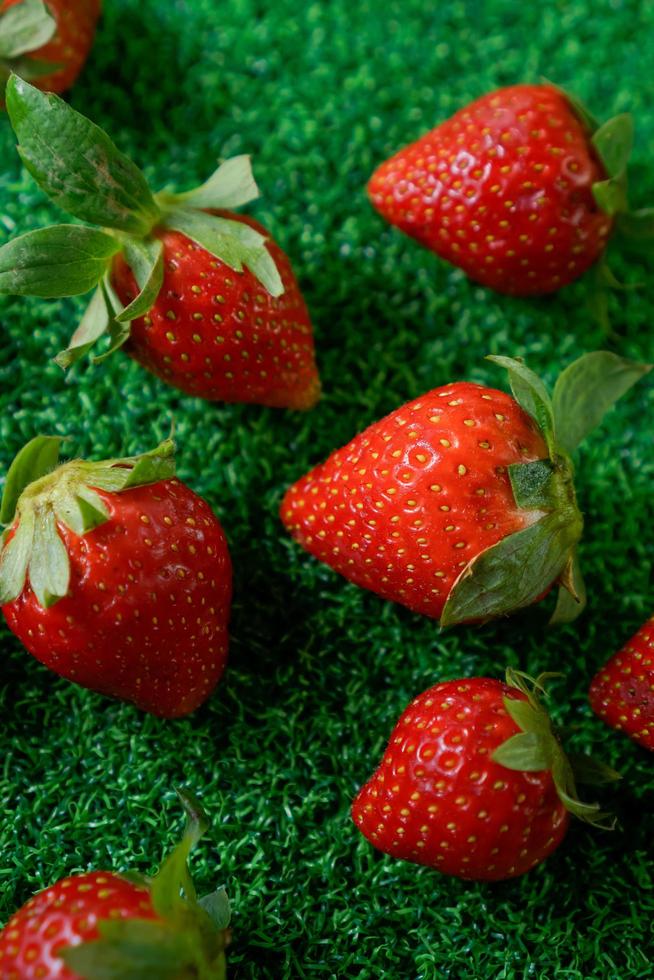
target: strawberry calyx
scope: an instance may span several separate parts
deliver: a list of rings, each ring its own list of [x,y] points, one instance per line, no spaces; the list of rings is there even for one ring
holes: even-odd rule
[[[169,439],[150,452],[131,457],[94,462],[74,460],[58,465],[62,436],[36,436],[18,454],[8,470],[0,510],[0,522],[6,527],[0,542],[0,606],[17,599],[28,582],[42,608],[48,608],[67,595],[70,583],[70,560],[59,528],[63,525],[80,537],[109,520],[110,513],[98,490],[115,493],[164,480],[174,475],[174,443]]]
[[[55,360],[66,369],[95,347],[100,338],[108,339],[102,359],[115,351],[129,339],[132,321],[148,314],[159,296],[164,278],[163,233],[167,228],[181,233],[240,274],[245,266],[274,298],[284,293],[280,272],[266,246],[267,238],[246,224],[212,212],[225,212],[251,202],[260,195],[246,154],[223,162],[207,183],[182,194],[165,190],[153,195],[142,172],[123,154],[104,131],[55,95],[43,93],[14,74],[7,84],[6,99],[9,116],[18,140],[18,151],[27,169],[54,203],[87,225],[59,225],[23,234],[0,247],[0,293],[56,298],[94,293],[70,344]],[[125,306],[111,284],[112,264],[121,252],[139,287],[139,295]]]
[[[0,96],[4,91],[5,86],[12,73],[19,74],[22,78],[33,79],[49,74],[61,66],[28,56],[50,42],[57,32],[57,22],[48,9],[44,0],[22,0],[24,1],[0,13]]]
[[[187,823],[182,840],[165,860],[157,874],[151,879],[138,874],[124,874],[125,878],[149,890],[156,919],[126,919],[104,920],[98,923],[99,938],[64,949],[58,953],[70,969],[87,980],[139,980],[149,975],[162,980],[178,980],[184,978],[199,980],[224,980],[226,973],[225,951],[230,941],[230,904],[225,889],[221,888],[199,899],[188,867],[188,857],[208,828],[207,818],[199,802],[189,792],[176,789],[186,813]]]
[[[559,377],[551,396],[540,378],[519,359],[497,356],[487,358],[508,370],[513,397],[535,423],[547,447],[549,458],[508,466],[508,473],[517,507],[528,515],[522,528],[476,556],[462,569],[449,594],[439,623],[446,627],[470,621],[483,622],[533,604],[555,584],[559,584],[559,596],[551,623],[563,623],[573,621],[584,609],[586,596],[577,555],[577,547],[583,532],[583,518],[576,499],[572,454],[615,402],[650,370],[651,366],[627,360],[609,352],[600,351],[584,355],[566,368]]]
[[[521,732],[512,736],[496,749],[492,756],[493,761],[510,769],[525,772],[550,770],[559,797],[566,809],[581,820],[604,829],[613,829],[616,821],[611,815],[601,810],[598,803],[588,804],[579,799],[575,782],[599,785],[619,780],[621,776],[609,767],[585,755],[567,756],[540,698],[546,694],[545,684],[548,680],[561,675],[545,672],[535,679],[522,672],[507,667],[506,684],[525,695],[525,700],[506,695],[503,699],[505,709]]]

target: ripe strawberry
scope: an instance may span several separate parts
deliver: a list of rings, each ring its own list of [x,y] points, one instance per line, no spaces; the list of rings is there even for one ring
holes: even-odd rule
[[[315,368],[311,321],[288,259],[276,243],[268,239],[266,247],[276,265],[284,287],[283,295],[274,298],[247,268],[239,276],[204,249],[177,232],[164,230],[160,236],[164,249],[164,282],[158,297],[146,317],[134,320],[125,351],[163,380],[177,388],[206,399],[262,403],[273,407],[312,408],[320,392]],[[116,256],[111,280],[122,303],[126,306],[138,296],[139,286],[123,254]],[[265,238],[267,232],[257,221],[225,211],[221,216],[243,224]]]
[[[578,801],[572,769],[551,727],[551,723],[537,696],[546,675],[534,682],[518,672],[507,670],[507,684],[488,678],[472,678],[439,683],[414,699],[396,724],[379,769],[359,792],[352,806],[353,821],[372,844],[383,852],[469,880],[497,880],[519,876],[537,865],[559,846],[568,828],[570,811],[588,822],[606,827],[606,817],[597,806]],[[597,781],[618,777],[610,770],[586,759],[586,772]]]
[[[141,709],[165,718],[186,715],[205,701],[223,674],[227,656],[232,567],[223,530],[207,504],[175,477],[171,441],[142,456],[96,463],[74,460],[56,468],[60,438],[36,437],[20,452],[8,473],[0,518],[7,526],[0,554],[0,600],[7,623],[31,654],[55,672],[91,690],[134,703]]]
[[[502,357],[489,358],[508,368],[515,400],[500,391],[468,383],[454,383],[426,393],[377,422],[292,486],[281,504],[281,519],[302,546],[353,582],[429,616],[440,617],[443,625],[490,619],[538,601],[557,580],[572,597],[562,591],[556,619],[573,619],[583,608],[583,588],[574,558],[583,523],[575,498],[570,454],[613,402],[649,369],[601,351],[582,357],[561,374],[551,400],[542,382],[520,361]]]
[[[164,862],[154,879],[106,871],[83,873],[64,879],[32,897],[9,921],[0,934],[0,974],[4,980],[123,980],[136,977],[177,978],[189,977],[225,979],[225,949],[229,942],[229,901],[223,888],[199,900],[193,890],[187,864],[188,855],[208,826],[198,802],[189,794],[178,791],[187,813],[187,828],[183,840]]]
[[[448,261],[463,269],[470,278],[503,293],[526,296],[554,291],[578,278],[604,253],[616,214],[626,210],[626,166],[631,147],[632,118],[620,115],[600,128],[581,106],[552,85],[519,85],[493,91],[466,106],[451,118],[385,162],[374,173],[367,188],[372,203],[386,219]]]
[[[63,92],[72,87],[85,64],[92,46],[97,22],[101,11],[101,0],[0,0],[0,86],[12,71],[24,78],[33,81],[38,88],[53,92]]]
[[[120,347],[164,381],[188,393],[211,400],[255,402],[274,407],[310,409],[320,395],[310,317],[287,257],[260,224],[231,210],[259,196],[246,155],[225,162],[205,185],[183,194],[151,193],[141,172],[117,150],[106,134],[55,96],[46,96],[14,76],[7,86],[7,108],[18,137],[20,155],[36,180],[55,202],[77,218],[113,232],[79,225],[61,225],[22,235],[0,248],[0,292],[53,298],[95,292],[69,347],[55,359],[65,369],[81,358],[103,337],[109,341],[100,360]]]
[[[596,675],[590,687],[590,703],[593,711],[611,727],[624,732],[631,738],[645,748],[654,751],[654,617],[647,621],[622,649],[612,657]]]

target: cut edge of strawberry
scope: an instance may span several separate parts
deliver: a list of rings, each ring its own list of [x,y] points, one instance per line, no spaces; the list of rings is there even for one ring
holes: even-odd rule
[[[208,211],[227,211],[254,201],[260,195],[247,154],[224,161],[204,185],[184,193],[152,193],[142,172],[119,150],[104,131],[57,96],[44,93],[12,73],[6,87],[7,110],[18,141],[18,151],[28,171],[54,203],[87,225],[58,225],[21,235],[0,247],[0,293],[54,298],[94,293],[68,347],[54,359],[65,370],[89,352],[101,338],[108,338],[108,349],[94,360],[104,359],[128,341],[133,320],[147,315],[156,301],[164,280],[163,247],[158,235],[164,228],[180,232],[238,273],[247,268],[271,296],[278,297],[285,291],[277,265],[267,248],[268,238],[248,225]],[[140,289],[138,296],[125,306],[111,285],[111,269],[117,253],[122,253]]]
[[[97,490],[118,493],[173,477],[175,470],[173,441],[169,438],[153,450],[136,456],[95,462],[74,460],[58,465],[62,436],[37,436],[22,448],[8,470],[0,510],[0,523],[6,527],[0,540],[0,606],[15,601],[28,582],[40,605],[47,610],[67,594],[70,583],[70,560],[58,525],[63,525],[80,537],[106,522],[111,515]]]
[[[535,423],[547,446],[550,458],[508,466],[508,471],[517,507],[540,515],[536,520],[477,555],[462,569],[449,594],[440,619],[440,626],[448,627],[468,622],[484,622],[531,605],[557,582],[560,594],[550,623],[559,624],[573,621],[584,610],[586,595],[577,554],[583,530],[583,518],[576,500],[572,454],[590,431],[595,428],[612,405],[651,369],[651,365],[632,362],[604,350],[583,355],[560,374],[551,397],[540,378],[519,359],[492,355],[487,358],[507,370],[514,398]]]
[[[181,841],[164,861],[158,873],[151,879],[138,874],[128,873],[121,876],[149,889],[153,908],[158,917],[154,920],[133,918],[101,921],[98,925],[99,938],[63,949],[58,954],[70,969],[89,980],[128,980],[132,976],[142,977],[149,968],[153,975],[197,976],[201,980],[224,980],[226,973],[225,951],[230,942],[230,904],[225,888],[220,888],[201,898],[197,896],[188,865],[190,853],[205,833],[209,825],[205,812],[197,799],[188,791],[175,789],[187,815],[186,828]]]
[[[601,785],[621,779],[620,773],[586,755],[567,756],[540,699],[541,695],[547,695],[545,685],[549,679],[561,676],[557,673],[543,673],[536,678],[512,668],[506,668],[506,684],[522,693],[526,700],[505,696],[503,700],[505,709],[520,730],[499,746],[492,755],[493,761],[509,769],[519,771],[550,771],[559,798],[566,810],[581,820],[601,829],[613,830],[616,825],[616,818],[601,809],[598,803],[588,804],[579,799],[576,782],[592,785]]]

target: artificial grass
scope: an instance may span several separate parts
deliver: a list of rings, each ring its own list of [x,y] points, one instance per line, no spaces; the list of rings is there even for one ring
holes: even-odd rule
[[[487,352],[520,354],[552,381],[562,363],[602,345],[639,359],[654,359],[654,288],[646,286],[611,301],[615,337],[607,341],[585,311],[588,281],[541,302],[508,300],[478,287],[382,222],[366,202],[363,186],[375,163],[490,87],[547,76],[577,92],[602,117],[631,109],[638,120],[632,202],[653,203],[654,108],[650,96],[652,6],[635,0],[534,5],[507,0],[443,4],[409,0],[314,3],[190,0],[108,0],[95,51],[71,102],[106,127],[156,183],[190,187],[211,172],[216,157],[251,151],[264,198],[252,208],[292,257],[313,315],[326,396],[309,415],[204,403],[169,390],[119,353],[101,368],[84,363],[66,379],[50,360],[64,344],[82,305],[75,301],[0,300],[1,466],[37,431],[69,434],[71,452],[99,457],[146,449],[176,424],[180,475],[209,501],[227,528],[236,574],[230,667],[214,698],[190,719],[165,723],[62,682],[31,659],[3,627],[0,693],[0,921],[39,888],[84,868],[152,870],[182,825],[171,787],[183,783],[200,796],[213,818],[213,830],[193,863],[201,884],[227,883],[235,911],[229,975],[234,978],[527,978],[576,980],[649,977],[654,890],[652,863],[654,767],[651,757],[592,717],[585,697],[591,674],[652,613],[653,384],[645,381],[627,397],[578,456],[578,485],[588,524],[582,554],[590,596],[588,612],[576,625],[549,633],[541,609],[488,627],[439,633],[437,625],[349,585],[289,542],[276,511],[285,486],[366,424],[430,387],[461,377],[504,386],[501,372],[482,359]],[[438,680],[474,673],[500,675],[507,663],[566,672],[554,686],[557,718],[572,726],[572,745],[592,749],[624,773],[624,782],[609,796],[623,824],[614,834],[574,826],[559,852],[523,879],[493,886],[468,884],[380,855],[359,835],[349,819],[349,801],[376,764],[395,719],[411,697]],[[19,165],[7,119],[0,118],[0,225],[2,237],[60,218]],[[653,263],[621,257],[615,272],[631,282],[651,280]]]

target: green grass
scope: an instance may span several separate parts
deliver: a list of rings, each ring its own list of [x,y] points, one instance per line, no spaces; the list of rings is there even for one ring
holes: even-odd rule
[[[218,156],[251,151],[264,198],[252,208],[292,257],[314,318],[325,398],[310,415],[204,403],[169,390],[119,353],[101,368],[83,364],[67,379],[51,361],[74,326],[80,302],[0,301],[1,467],[37,431],[69,433],[71,452],[103,457],[150,447],[176,419],[180,475],[209,500],[226,527],[236,571],[230,667],[210,703],[186,721],[162,722],[62,682],[31,659],[3,626],[0,692],[0,921],[38,889],[65,875],[89,868],[153,869],[182,826],[172,787],[183,783],[203,798],[214,825],[194,864],[202,886],[227,883],[235,909],[232,978],[320,978],[612,980],[650,976],[654,881],[651,859],[654,789],[652,757],[602,726],[590,713],[585,694],[592,673],[652,611],[652,569],[654,385],[645,382],[625,399],[580,454],[577,479],[588,526],[582,556],[590,592],[589,612],[574,626],[548,633],[540,610],[492,626],[440,634],[436,625],[347,584],[291,544],[276,516],[286,485],[369,422],[428,388],[459,377],[503,385],[501,373],[482,358],[488,352],[522,354],[551,381],[562,363],[608,343],[585,311],[586,283],[544,301],[514,301],[486,292],[380,221],[366,201],[363,186],[375,163],[474,97],[497,85],[547,76],[574,90],[602,117],[631,109],[638,120],[632,200],[654,204],[654,105],[651,98],[653,4],[636,0],[574,0],[553,4],[347,0],[307,3],[194,0],[109,0],[95,51],[71,101],[110,131],[160,185],[192,186],[211,171]],[[438,680],[474,673],[500,675],[508,662],[533,671],[561,668],[556,717],[574,726],[574,745],[595,750],[626,777],[612,799],[623,827],[612,834],[577,826],[547,863],[518,881],[492,886],[463,883],[373,852],[348,819],[349,801],[376,764],[394,721],[411,697]],[[59,217],[18,164],[7,119],[0,118],[0,238]],[[627,292],[613,299],[614,349],[628,356],[654,360],[654,289]],[[652,280],[653,263],[617,258],[615,273],[632,281]]]

